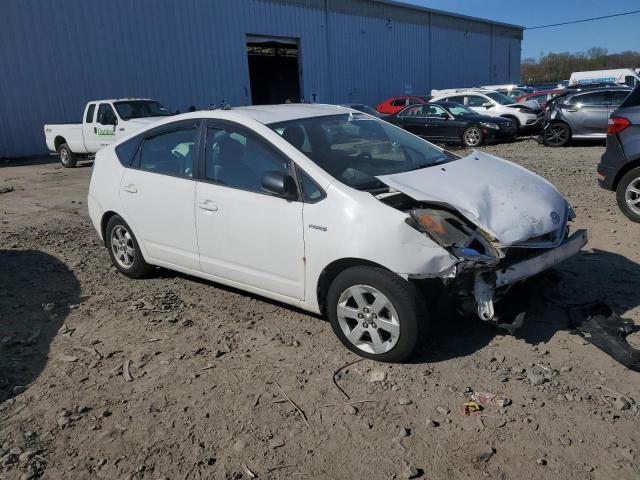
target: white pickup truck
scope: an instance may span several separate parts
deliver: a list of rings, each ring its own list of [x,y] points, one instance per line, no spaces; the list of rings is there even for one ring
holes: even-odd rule
[[[165,107],[155,100],[135,98],[117,99],[93,101],[86,104],[82,123],[68,124],[50,124],[44,125],[44,130],[47,147],[53,152],[57,152],[64,167],[69,168],[75,167],[78,159],[94,154],[101,149],[126,135],[136,131],[164,117],[172,115]]]

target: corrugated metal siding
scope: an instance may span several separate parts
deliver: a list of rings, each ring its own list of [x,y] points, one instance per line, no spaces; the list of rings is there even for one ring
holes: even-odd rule
[[[491,25],[434,15],[432,21],[432,66],[432,88],[449,88],[479,86],[488,84],[490,79],[491,39]]]
[[[520,30],[364,0],[163,0],[145,1],[113,0],[101,4],[79,0],[24,0],[5,3],[0,40],[0,158],[46,153],[42,127],[44,123],[80,122],[85,103],[92,99],[135,96],[156,98],[173,110],[185,111],[190,104],[201,108],[224,100],[236,106],[250,103],[250,88],[245,44],[247,34],[299,38],[302,96],[308,100],[315,92],[320,102],[366,102],[374,105],[388,96],[402,94],[409,85],[414,93],[428,93],[432,87],[484,84],[493,74],[495,82],[516,81],[519,67]],[[489,59],[494,58],[493,73]],[[434,25],[429,31],[430,18]]]

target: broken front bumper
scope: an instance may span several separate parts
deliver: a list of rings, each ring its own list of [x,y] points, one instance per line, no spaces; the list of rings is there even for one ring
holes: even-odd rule
[[[495,316],[493,304],[495,290],[509,286],[538,274],[554,266],[579,252],[588,242],[587,231],[583,229],[577,231],[558,246],[532,258],[504,267],[492,272],[479,272],[475,275],[474,292],[479,318],[491,322]]]
[[[587,244],[588,240],[587,231],[583,229],[578,230],[559,246],[530,259],[511,265],[502,269],[496,273],[495,287],[500,288],[520,281],[535,275],[563,261],[579,252],[581,248]]]

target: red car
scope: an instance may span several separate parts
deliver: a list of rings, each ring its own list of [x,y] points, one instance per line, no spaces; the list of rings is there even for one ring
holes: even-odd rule
[[[554,98],[558,95],[567,91],[564,89],[555,89],[551,90],[545,90],[535,91],[535,92],[517,97],[516,100],[519,103],[523,103],[527,101],[537,100],[542,108],[545,109],[546,103],[550,100]]]
[[[384,101],[377,106],[376,109],[380,114],[391,115],[397,113],[407,106],[415,104],[426,104],[433,97],[422,95],[405,95],[401,96],[392,97]]]

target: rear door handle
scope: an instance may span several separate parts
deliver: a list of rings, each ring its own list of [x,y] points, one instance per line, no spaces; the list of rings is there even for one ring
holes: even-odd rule
[[[124,185],[121,187],[123,191],[130,193],[136,193],[138,192],[136,186],[132,184],[126,184],[128,185]]]
[[[205,200],[201,202],[198,205],[200,209],[207,211],[215,212],[218,211],[218,206],[214,204],[211,200]]]

